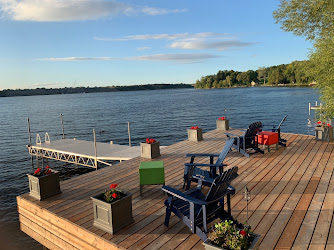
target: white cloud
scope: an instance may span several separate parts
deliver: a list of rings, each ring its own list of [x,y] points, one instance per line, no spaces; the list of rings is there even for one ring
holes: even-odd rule
[[[133,57],[120,58],[112,57],[76,57],[54,58],[50,58],[36,59],[39,61],[47,61],[60,62],[81,61],[88,61],[111,60],[125,60],[148,61],[171,61],[181,63],[191,63],[200,62],[209,59],[217,58],[221,56],[202,53],[187,53],[185,54],[158,54],[141,56]]]
[[[181,10],[177,9],[171,10],[151,7],[143,6],[137,6],[118,2],[110,0],[35,0],[0,0],[0,10],[14,20],[21,21],[64,21],[87,20],[92,20],[115,15],[133,15],[137,14],[154,15],[159,15],[183,12],[187,11],[183,9]]]
[[[166,40],[173,42],[167,46],[168,48],[179,49],[184,49],[203,50],[210,49],[221,50],[219,51],[230,49],[244,47],[254,44],[249,42],[244,42],[238,41],[236,37],[231,34],[224,33],[202,32],[204,33],[196,33],[192,34],[188,33],[162,34],[152,34],[134,35],[126,36],[118,38],[110,38],[94,37],[95,40],[110,41],[119,41],[142,40]]]
[[[137,50],[140,51],[145,50],[149,50],[153,48],[150,47],[138,47]]]
[[[186,54],[161,54],[149,55],[134,57],[127,58],[127,59],[132,60],[151,61],[165,61],[184,62],[196,62],[219,57],[219,56],[208,54],[195,53],[191,54],[192,53],[188,53]]]
[[[61,83],[36,83],[31,86],[37,87],[39,87],[50,86],[59,85]]]
[[[224,41],[214,41],[216,42],[202,41],[195,40],[193,41],[176,41],[172,43],[169,47],[171,48],[182,49],[186,49],[201,50],[208,49],[225,50],[233,48],[237,48],[249,46],[253,44],[254,43],[249,43],[237,41],[236,40]]]
[[[228,34],[222,33],[215,33],[207,32],[205,33],[198,33],[192,34],[186,33],[166,34],[154,34],[134,35],[127,36],[120,38],[110,38],[94,37],[95,40],[112,41],[118,41],[139,40],[170,40],[185,39],[189,39],[196,40],[197,39],[209,37],[225,36]]]
[[[120,58],[108,57],[65,57],[63,58],[48,58],[36,59],[39,61],[88,61],[105,60],[117,60]]]

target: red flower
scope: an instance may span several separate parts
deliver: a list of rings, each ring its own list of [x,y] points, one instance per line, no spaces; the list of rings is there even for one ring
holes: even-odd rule
[[[117,198],[117,194],[115,193],[113,193],[112,196],[113,198]]]
[[[117,186],[117,184],[111,184],[110,187],[111,189],[115,189]]]
[[[39,174],[41,170],[41,168],[39,168],[33,173],[35,174]]]
[[[225,120],[225,117],[219,117],[221,118],[217,118],[220,120]]]
[[[194,129],[198,129],[198,126],[195,126]]]
[[[245,237],[247,234],[245,231],[246,230],[241,230],[240,233],[242,235]]]
[[[321,121],[318,121],[317,124],[321,124]]]
[[[326,125],[329,127],[331,127],[331,124],[329,123]]]
[[[147,138],[146,141],[146,143],[151,144],[156,142],[156,140],[152,138]]]
[[[46,169],[49,169],[49,166],[46,166]]]

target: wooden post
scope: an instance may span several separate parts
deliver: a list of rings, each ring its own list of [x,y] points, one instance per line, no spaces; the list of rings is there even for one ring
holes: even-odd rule
[[[129,143],[129,147],[131,147],[131,140],[130,127],[130,123],[128,120],[128,129]]]
[[[30,125],[29,116],[27,119],[28,124],[28,128],[29,140],[29,145],[31,145],[31,134]]]
[[[31,136],[30,121],[28,116],[27,120],[28,124],[28,128],[29,140],[29,147],[31,147]],[[32,170],[34,171],[33,156],[31,153],[31,158]]]
[[[311,114],[311,103],[309,103],[309,117]]]
[[[64,115],[60,114],[61,118],[62,132],[63,136],[62,139],[65,139],[64,129],[63,122],[63,116]]]
[[[94,137],[94,143],[95,157],[95,165],[97,171],[98,168],[97,155],[97,151],[96,136],[96,132],[94,127],[93,131]]]

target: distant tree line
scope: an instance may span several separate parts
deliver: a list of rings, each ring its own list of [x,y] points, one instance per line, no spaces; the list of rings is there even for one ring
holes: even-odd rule
[[[193,85],[186,84],[180,83],[182,84],[154,84],[138,85],[120,86],[98,87],[80,87],[50,88],[22,89],[8,89],[0,91],[0,97],[19,96],[44,95],[65,94],[83,93],[106,92],[124,91],[147,90],[164,89],[187,88],[193,88]]]
[[[252,82],[259,84],[266,85],[291,84],[307,84],[313,81],[306,73],[306,66],[309,61],[295,61],[289,64],[284,64],[276,66],[266,67],[260,67],[257,71],[251,70],[242,72],[231,70],[220,70],[214,75],[209,75],[201,77],[201,79],[197,80],[195,84],[195,88],[228,88],[238,86],[250,86]]]

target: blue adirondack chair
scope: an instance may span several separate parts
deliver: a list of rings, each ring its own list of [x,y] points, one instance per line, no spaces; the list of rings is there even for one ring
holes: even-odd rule
[[[244,155],[248,158],[249,158],[249,153],[246,151],[249,149],[253,149],[257,152],[265,153],[260,149],[258,148],[258,144],[254,137],[256,137],[258,132],[260,132],[263,126],[261,122],[253,122],[244,133],[242,136],[230,133],[224,133],[230,138],[234,138],[234,142],[232,146],[234,148]]]
[[[214,220],[219,218],[223,220],[231,218],[231,212],[230,195],[235,193],[235,189],[230,184],[232,180],[236,178],[238,169],[237,167],[233,167],[215,178],[212,183],[208,193],[205,195],[202,191],[202,182],[199,180],[197,187],[184,193],[168,186],[163,186],[162,189],[168,195],[168,199],[165,201],[166,209],[165,225],[168,226],[171,213],[172,212],[182,220],[192,233],[197,234],[203,241],[207,239],[207,235],[208,230],[207,225]],[[227,196],[227,210],[224,209],[224,197]]]
[[[198,182],[198,179],[204,177],[203,185],[210,186],[217,175],[217,169],[220,175],[223,171],[223,166],[226,166],[223,162],[229,151],[230,151],[234,141],[234,139],[228,139],[224,147],[219,155],[211,154],[187,154],[186,157],[191,157],[190,163],[185,163],[183,190],[186,186],[187,191],[190,187],[191,181]],[[210,164],[194,163],[195,157],[210,157]],[[215,163],[213,161],[215,157],[218,157]],[[210,171],[204,169],[202,168],[210,168]]]

